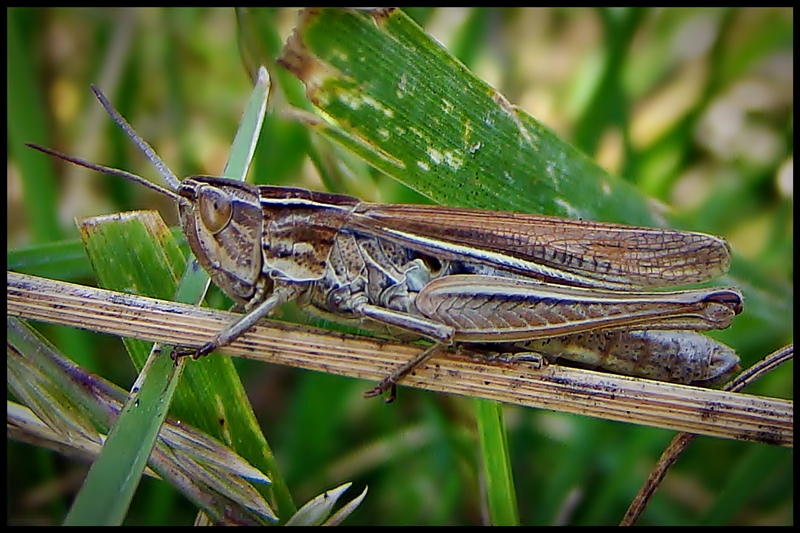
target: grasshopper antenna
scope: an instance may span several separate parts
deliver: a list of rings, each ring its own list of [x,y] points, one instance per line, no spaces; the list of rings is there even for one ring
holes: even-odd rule
[[[169,169],[165,162],[161,159],[147,142],[139,136],[119,112],[113,106],[102,92],[95,86],[91,84],[91,89],[106,111],[117,124],[145,155],[151,162],[166,181],[170,188],[174,190],[178,189],[180,181]]]
[[[178,202],[184,202],[185,199],[174,192],[170,190],[157,185],[135,174],[122,170],[93,163],[83,159],[67,155],[60,152],[31,143],[26,143],[27,146],[44,153],[83,167],[88,169],[107,174],[122,177],[138,183],[153,190],[169,197]]]

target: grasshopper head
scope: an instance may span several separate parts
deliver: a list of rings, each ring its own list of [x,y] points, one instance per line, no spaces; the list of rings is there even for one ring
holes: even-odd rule
[[[208,272],[214,282],[230,297],[240,304],[247,304],[256,294],[256,287],[262,272],[262,254],[263,215],[260,208],[258,190],[252,186],[238,181],[217,177],[193,176],[181,182],[178,192],[185,201],[179,202],[179,217],[182,230],[194,254],[203,268]]]

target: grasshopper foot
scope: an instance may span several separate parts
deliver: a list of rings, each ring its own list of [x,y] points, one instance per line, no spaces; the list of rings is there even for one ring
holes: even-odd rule
[[[211,342],[207,342],[199,348],[197,348],[192,356],[194,360],[196,360],[209,354],[214,351],[217,347],[215,343]]]
[[[179,359],[184,357],[193,356],[195,352],[195,348],[189,347],[183,347],[177,346],[173,348],[170,356],[173,361],[177,363]]]
[[[198,348],[188,347],[175,347],[172,352],[171,357],[176,363],[179,358],[191,356],[194,361],[209,354],[216,349],[216,345],[212,342],[208,342]]]
[[[390,391],[386,398],[384,399],[385,403],[393,403],[397,396],[397,386],[393,379],[390,377],[383,380],[377,385],[363,394],[364,398],[374,398],[383,395],[386,391]]]

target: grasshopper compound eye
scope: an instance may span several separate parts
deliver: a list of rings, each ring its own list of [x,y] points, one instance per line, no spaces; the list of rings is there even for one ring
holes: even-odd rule
[[[198,210],[202,221],[207,230],[213,234],[216,234],[226,227],[231,220],[233,211],[232,200],[228,194],[220,189],[209,185],[202,185],[197,191]]]

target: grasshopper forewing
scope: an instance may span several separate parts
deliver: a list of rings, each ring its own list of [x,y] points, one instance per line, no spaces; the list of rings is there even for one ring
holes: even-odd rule
[[[364,204],[350,224],[366,232],[446,258],[457,256],[490,265],[522,277],[576,286],[624,289],[672,287],[708,281],[726,272],[731,261],[727,243],[722,238],[700,233],[575,220],[556,217],[437,206]]]
[[[174,193],[151,184],[147,185],[176,200],[182,231],[199,263],[226,294],[244,307],[246,314],[218,333],[214,340],[190,351],[197,358],[230,343],[282,303],[294,299],[307,310],[387,334],[402,332],[434,341],[432,346],[388,376],[365,396],[379,396],[432,355],[453,344],[498,346],[520,355],[543,354],[547,359],[562,357],[590,365],[641,376],[684,382],[705,382],[731,372],[739,361],[731,349],[694,331],[725,328],[742,309],[742,294],[732,287],[668,291],[653,290],[709,281],[727,271],[731,257],[725,240],[700,233],[452,207],[364,203],[354,197],[295,188],[252,185],[219,177],[193,176],[180,181]],[[42,151],[89,168],[146,183],[141,177],[34,146]],[[141,145],[147,146],[96,90],[107,111]]]

